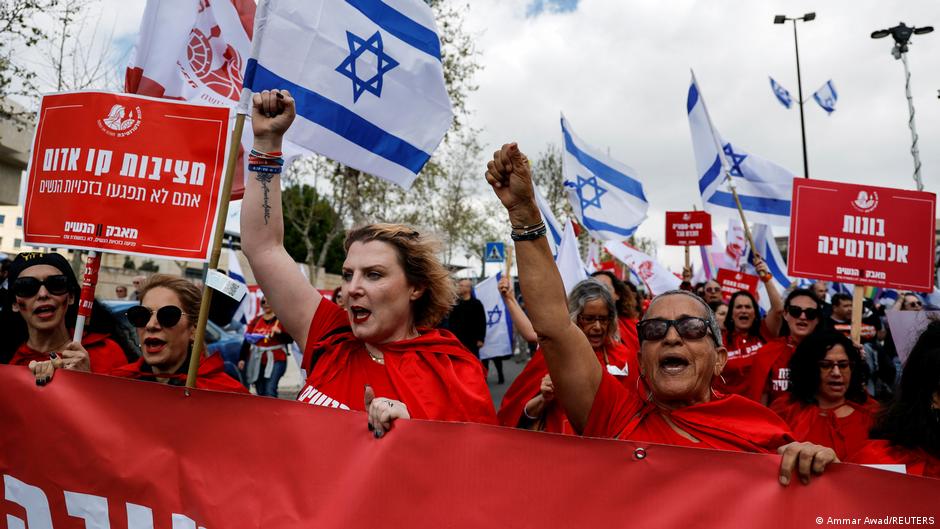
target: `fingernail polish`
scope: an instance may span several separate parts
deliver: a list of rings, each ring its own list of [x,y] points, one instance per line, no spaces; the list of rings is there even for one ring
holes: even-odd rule
[[[374,437],[378,439],[379,437],[380,439],[381,435],[380,431],[376,430],[374,430],[373,433]]]
[[[374,431],[374,428],[372,424],[371,423],[367,423],[368,430],[370,431]]]

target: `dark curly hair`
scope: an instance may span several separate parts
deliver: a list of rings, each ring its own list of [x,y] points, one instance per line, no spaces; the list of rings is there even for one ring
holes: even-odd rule
[[[759,307],[757,301],[751,293],[747,291],[742,290],[734,293],[730,298],[728,304],[728,314],[725,319],[724,324],[726,332],[726,336],[730,337],[736,330],[734,323],[733,314],[734,305],[738,297],[747,297],[750,301],[754,311],[755,315],[754,319],[750,327],[747,331],[748,336],[760,337],[761,316]]]
[[[842,346],[850,363],[849,382],[845,397],[847,400],[862,404],[869,398],[865,388],[868,372],[867,365],[850,339],[840,332],[824,330],[809,335],[798,345],[789,363],[790,377],[789,391],[793,400],[808,404],[818,404],[817,396],[822,382],[819,363],[834,346]]]
[[[932,321],[921,335],[914,346],[904,366],[899,386],[891,403],[879,416],[875,426],[870,430],[870,437],[874,439],[884,439],[895,445],[912,449],[922,449],[935,457],[940,457],[940,411],[932,406],[933,398],[940,390],[940,321]]]

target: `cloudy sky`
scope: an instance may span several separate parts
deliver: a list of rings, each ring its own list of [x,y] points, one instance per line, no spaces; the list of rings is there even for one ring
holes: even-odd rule
[[[907,188],[914,188],[902,63],[891,56],[892,39],[872,40],[869,33],[904,21],[907,25],[940,27],[940,3],[935,0],[867,0],[787,1],[709,0],[467,0],[466,28],[475,35],[483,69],[477,79],[479,90],[471,97],[472,123],[480,129],[487,153],[508,141],[516,141],[532,156],[551,143],[560,144],[559,116],[562,111],[583,140],[635,169],[650,202],[649,217],[637,234],[664,240],[664,211],[701,207],[685,105],[690,69],[694,69],[716,127],[725,139],[801,174],[802,168],[798,109],[784,109],[773,96],[767,76],[772,76],[796,97],[797,87],[792,24],[773,25],[774,14],[797,16],[814,10],[818,17],[810,23],[798,23],[810,172],[813,178]],[[925,188],[935,193],[940,186],[940,31],[914,37],[909,56]],[[144,1],[101,0],[101,25],[114,28],[116,46],[123,49],[134,45]],[[810,99],[813,92],[831,78],[840,94],[836,112],[829,116]],[[674,269],[681,267],[681,249],[660,247],[659,257]],[[715,217],[716,231],[723,232],[728,217]]]

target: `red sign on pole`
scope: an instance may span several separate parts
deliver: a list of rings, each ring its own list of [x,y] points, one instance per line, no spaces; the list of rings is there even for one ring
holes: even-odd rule
[[[932,193],[814,180],[794,179],[788,265],[788,273],[792,276],[878,286],[924,292],[933,290],[936,196]]]
[[[94,92],[76,92],[43,96],[25,188],[24,217],[24,242],[30,245],[99,250],[164,258],[207,261],[211,249],[226,164],[229,136],[230,109],[139,96]]]
[[[666,245],[687,246],[703,246],[712,244],[711,214],[703,211],[689,211],[685,212],[666,212]]]
[[[758,295],[757,289],[759,278],[758,276],[745,273],[726,269],[719,269],[717,274],[716,281],[720,284],[724,301],[728,302],[733,294],[738,291],[744,290],[750,292],[756,299]]]

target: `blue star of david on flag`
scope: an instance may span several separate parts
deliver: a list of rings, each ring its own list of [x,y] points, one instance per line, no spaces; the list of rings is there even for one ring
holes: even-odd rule
[[[381,34],[377,30],[367,41],[349,31],[346,32],[350,53],[335,70],[350,79],[353,84],[353,96],[355,104],[363,93],[367,91],[380,98],[382,89],[384,74],[398,66],[398,62],[384,52]],[[376,56],[375,75],[368,79],[360,78],[357,71],[358,59],[367,51]]]
[[[730,159],[731,164],[730,173],[733,176],[737,176],[742,177],[743,175],[740,165],[747,157],[747,155],[735,153],[730,143],[726,143],[723,148],[724,152]]]
[[[494,305],[493,309],[487,312],[488,316],[487,326],[489,327],[498,324],[501,320],[502,312],[499,307],[499,305]]]
[[[579,175],[577,175],[576,191],[581,203],[581,210],[584,211],[587,207],[592,206],[601,209],[600,197],[607,193],[607,190],[599,186],[596,175],[586,179]],[[584,192],[585,186],[593,190],[593,198],[587,199]]]

